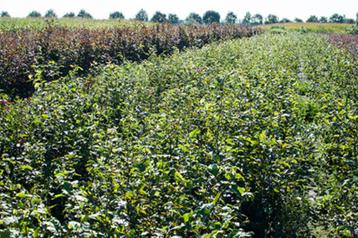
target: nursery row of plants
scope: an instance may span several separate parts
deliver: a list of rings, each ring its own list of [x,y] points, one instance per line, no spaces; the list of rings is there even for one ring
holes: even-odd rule
[[[0,236],[63,237],[248,237],[352,237],[357,235],[357,124],[358,63],[350,54],[330,44],[324,37],[308,34],[289,33],[284,35],[265,34],[255,37],[216,43],[180,54],[176,52],[170,57],[153,56],[141,63],[127,63],[121,66],[111,64],[98,70],[96,76],[77,77],[74,71],[62,79],[46,84],[38,83],[33,97],[0,106]],[[173,28],[158,28],[164,36],[156,38],[155,29],[145,28],[140,31],[150,31],[139,42],[154,34],[153,38],[160,42],[158,49],[171,49],[172,40],[166,41],[166,30],[170,31],[170,39],[181,34],[180,28],[174,28],[178,33],[173,35]],[[233,36],[212,25],[212,29],[198,28],[199,34]],[[66,29],[54,29],[56,37],[54,43],[61,41],[61,48],[68,49],[71,41],[64,40],[59,32]],[[143,35],[126,30],[118,39],[130,41]],[[100,40],[103,32],[96,32],[90,39]],[[195,38],[190,31],[187,35],[192,45]],[[78,35],[95,33],[80,30]]]
[[[26,97],[32,94],[34,85],[29,76],[41,72],[43,79],[52,80],[65,75],[76,66],[81,68],[82,73],[87,73],[91,65],[111,63],[120,64],[127,60],[132,61],[140,61],[146,59],[152,54],[170,54],[176,49],[181,50],[190,47],[201,47],[206,44],[216,41],[252,36],[260,31],[253,29],[236,25],[184,26],[179,26],[166,25],[127,27],[90,29],[78,28],[80,29],[57,26],[50,24],[43,31],[33,30],[9,31],[0,32],[0,87],[7,95]]]
[[[342,34],[345,33],[351,33],[356,28],[354,24],[334,23],[277,23],[275,24],[271,24],[260,26],[259,27],[265,30],[270,30],[281,29],[291,31],[309,32],[316,33],[338,33]]]
[[[54,25],[61,27],[72,28],[78,29],[81,28],[92,29],[109,28],[132,27],[139,27],[143,25],[150,26],[156,25],[156,23],[120,19],[122,20],[99,20],[95,19],[75,18],[50,19],[34,18],[0,18],[0,31],[11,31],[32,30],[36,30],[40,31],[46,29],[49,24]]]

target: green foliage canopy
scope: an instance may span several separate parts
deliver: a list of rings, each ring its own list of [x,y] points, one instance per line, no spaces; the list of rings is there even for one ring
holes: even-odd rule
[[[179,24],[180,22],[180,21],[179,17],[175,14],[169,14],[168,17],[168,22],[175,25],[175,24]]]
[[[203,17],[203,21],[205,24],[220,23],[220,14],[217,12],[212,10],[208,10],[210,11],[205,12]]]
[[[37,18],[41,17],[41,13],[37,11],[33,11],[29,13],[28,16],[30,18]]]
[[[199,14],[195,13],[190,13],[188,17],[186,18],[185,22],[188,24],[202,24],[203,22],[202,18]]]
[[[237,15],[236,17],[235,13],[231,12],[229,12],[226,17],[225,20],[226,23],[231,24],[235,24],[237,21]]]
[[[317,16],[313,15],[309,17],[306,21],[306,22],[315,23],[319,22],[319,20]]]
[[[266,19],[265,24],[274,24],[279,22],[279,18],[275,15],[271,14],[269,14]]]
[[[343,23],[345,18],[344,16],[336,13],[332,15],[329,20],[331,21],[329,22],[336,23]]]
[[[161,23],[163,23],[167,21],[166,14],[162,13],[159,11],[155,12],[155,13],[151,19],[152,22]]]
[[[255,14],[252,18],[252,24],[257,25],[262,25],[263,23],[263,16],[260,14]]]
[[[327,23],[328,22],[328,18],[323,16],[319,19],[320,24],[321,23]]]
[[[91,14],[86,11],[82,9],[82,11],[81,9],[77,15],[77,17],[81,18],[85,18],[92,19],[93,18]]]
[[[124,13],[118,12],[120,11],[117,11],[113,12],[109,15],[109,19],[123,19],[125,18],[123,14]]]
[[[55,12],[53,11],[55,10],[50,9],[45,13],[44,17],[47,18],[57,18],[57,16]]]
[[[63,18],[72,18],[76,17],[76,14],[73,12],[69,12],[65,14],[64,13]]]
[[[148,15],[146,11],[142,9],[136,14],[135,19],[136,20],[146,22],[148,21]]]
[[[11,17],[9,13],[7,11],[3,11],[0,13],[0,17]]]
[[[252,16],[250,12],[246,12],[246,13],[242,21],[243,24],[247,25],[251,25],[253,21],[252,20]]]

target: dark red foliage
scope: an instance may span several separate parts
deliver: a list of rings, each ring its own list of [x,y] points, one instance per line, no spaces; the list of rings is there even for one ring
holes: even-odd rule
[[[153,51],[157,54],[170,54],[177,48],[181,50],[190,47],[201,47],[205,44],[216,41],[251,36],[258,33],[257,30],[236,25],[187,26],[159,25],[155,26],[145,26],[134,28],[94,29],[77,29],[49,26],[44,31],[29,30],[6,32],[0,32],[0,88],[10,95],[29,96],[33,91],[33,85],[27,77],[35,72],[34,66],[42,66],[44,79],[49,81],[67,74],[75,65],[82,68],[84,73],[88,72],[92,64],[102,64],[109,63],[120,64],[125,60],[140,61],[148,58]]]
[[[329,35],[329,41],[333,44],[341,48],[347,49],[355,58],[358,57],[358,35],[339,34],[333,34]]]

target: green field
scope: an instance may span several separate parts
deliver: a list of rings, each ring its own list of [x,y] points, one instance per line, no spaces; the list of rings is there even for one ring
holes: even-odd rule
[[[60,26],[68,28],[85,29],[113,28],[124,27],[135,27],[145,25],[147,26],[156,24],[147,22],[145,23],[131,20],[97,20],[93,19],[73,18],[50,19],[36,18],[0,18],[0,31],[12,31],[30,29],[36,29],[40,30],[45,28],[49,26]]]
[[[306,32],[325,33],[346,33],[351,27],[352,29],[352,24],[332,23],[280,23],[276,24],[273,24],[265,25],[261,27],[265,30],[269,30],[280,29],[291,31],[302,31]]]
[[[330,44],[325,37],[314,34],[287,33],[283,35],[265,34],[244,39],[225,41],[182,53],[176,52],[171,57],[153,56],[141,63],[128,63],[121,66],[109,65],[98,68],[95,76],[78,77],[75,73],[47,84],[37,81],[35,94],[30,98],[0,106],[0,205],[0,236],[61,237],[248,237],[350,237],[356,236],[357,206],[357,153],[358,149],[357,126],[358,61],[349,53]]]

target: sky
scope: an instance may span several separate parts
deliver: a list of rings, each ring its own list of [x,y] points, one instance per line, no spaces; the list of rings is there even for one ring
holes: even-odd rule
[[[33,10],[37,10],[43,14],[49,9],[53,9],[59,17],[68,12],[73,12],[78,13],[79,9],[84,9],[94,17],[100,19],[108,18],[109,14],[114,11],[120,11],[124,14],[126,18],[134,18],[135,14],[142,8],[147,11],[150,18],[156,11],[160,11],[166,14],[173,13],[177,14],[181,19],[185,19],[191,12],[195,12],[201,15],[208,10],[215,10],[219,12],[223,19],[229,11],[233,11],[241,20],[247,11],[253,14],[259,13],[266,17],[269,14],[274,14],[281,18],[286,18],[293,19],[296,17],[306,20],[310,15],[325,16],[330,16],[335,13],[343,14],[350,18],[355,18],[358,11],[358,0],[0,0],[0,11],[8,11],[12,17],[25,17]]]

